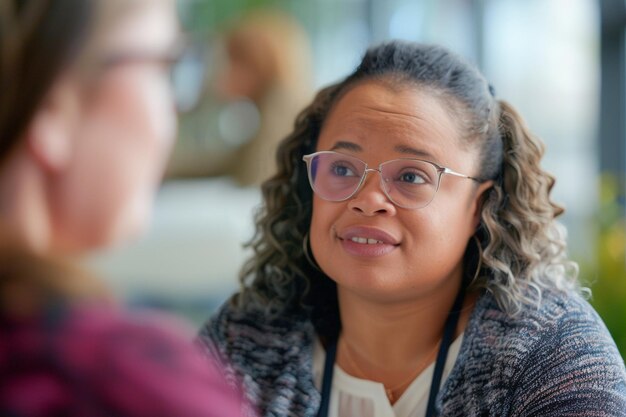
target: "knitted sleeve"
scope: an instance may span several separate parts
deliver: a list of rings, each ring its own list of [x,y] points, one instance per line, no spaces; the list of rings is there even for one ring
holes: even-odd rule
[[[554,322],[554,326],[542,329],[543,335],[539,337],[527,359],[512,396],[514,400],[511,409],[511,415],[520,416],[616,416],[626,416],[626,373],[623,362],[606,328],[594,311],[590,309],[570,311]]]
[[[228,302],[218,310],[201,328],[196,340],[202,351],[212,360],[221,364],[221,369],[225,378],[231,386],[241,390],[241,382],[239,377],[233,367],[230,359],[229,338],[228,333],[231,326],[231,311]]]
[[[312,354],[314,333],[312,324],[300,315],[286,314],[278,316],[271,316],[262,311],[251,309],[243,310],[237,309],[226,303],[203,327],[199,336],[199,341],[209,355],[223,361],[227,379],[233,384],[241,387],[247,407],[246,415],[251,414],[251,410],[263,416],[295,416],[304,417],[316,415],[320,399],[320,395],[314,385],[312,374]]]

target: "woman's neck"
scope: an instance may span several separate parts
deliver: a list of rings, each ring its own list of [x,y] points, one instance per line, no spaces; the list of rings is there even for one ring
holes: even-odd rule
[[[416,376],[435,360],[446,320],[458,292],[458,285],[453,288],[439,291],[421,299],[398,303],[379,303],[362,297],[348,290],[339,287],[338,292],[342,329],[338,347],[337,362],[342,369],[355,377],[372,380],[383,383],[385,387],[398,391],[393,396],[398,397]],[[455,337],[463,332],[478,294],[468,294],[465,299],[461,316]]]

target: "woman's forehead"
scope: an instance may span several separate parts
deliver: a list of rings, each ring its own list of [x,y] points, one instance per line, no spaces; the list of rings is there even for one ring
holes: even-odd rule
[[[447,110],[446,102],[432,93],[428,89],[412,85],[400,88],[391,88],[384,84],[377,82],[368,82],[357,85],[344,94],[334,105],[325,120],[323,128],[334,124],[369,130],[369,129],[392,128],[408,130],[414,129],[421,130],[437,130],[449,136],[458,135],[458,127],[451,113]]]
[[[174,7],[172,3],[164,1],[155,1],[157,2],[143,4],[127,11],[115,24],[110,26],[105,38],[106,46],[113,49],[142,49],[157,50],[169,47],[177,40],[179,29]]]
[[[338,136],[347,136],[356,138],[378,136],[407,140],[414,138],[427,138],[439,142],[443,140],[447,144],[453,141],[458,142],[460,138],[459,129],[450,112],[446,109],[444,101],[434,95],[426,89],[414,86],[398,89],[392,89],[383,84],[375,82],[369,82],[358,85],[343,95],[333,107],[324,122],[320,137],[320,141]]]

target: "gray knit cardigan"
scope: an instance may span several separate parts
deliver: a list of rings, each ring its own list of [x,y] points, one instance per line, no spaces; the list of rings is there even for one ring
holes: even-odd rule
[[[459,355],[451,372],[440,390],[437,403],[441,416],[626,416],[626,373],[623,360],[602,321],[588,303],[575,294],[569,295],[545,292],[540,308],[529,308],[513,318],[503,312],[488,293],[481,296],[467,325]],[[262,416],[315,416],[320,403],[320,394],[314,385],[312,374],[312,359],[315,334],[312,323],[302,316],[285,317],[271,320],[262,313],[239,311],[227,303],[204,325],[199,340],[209,354],[226,362],[227,377],[234,383],[242,382],[246,397]]]

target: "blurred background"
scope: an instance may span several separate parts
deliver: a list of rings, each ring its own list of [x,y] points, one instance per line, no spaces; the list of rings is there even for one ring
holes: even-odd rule
[[[534,132],[546,142],[545,167],[557,177],[553,199],[567,208],[562,220],[568,228],[570,256],[580,263],[582,280],[594,290],[592,301],[610,329],[622,351],[626,355],[626,225],[624,221],[624,179],[626,171],[626,53],[624,42],[626,26],[626,0],[180,0],[180,13],[193,48],[174,74],[181,98],[180,135],[165,181],[157,198],[155,215],[149,234],[132,246],[100,254],[89,260],[131,304],[171,309],[199,324],[238,287],[237,274],[248,253],[243,245],[253,234],[253,216],[260,202],[259,183],[272,173],[275,144],[289,132],[295,116],[311,98],[314,91],[347,75],[355,67],[367,46],[390,38],[444,44],[476,64],[496,88],[497,94],[518,108]]]

